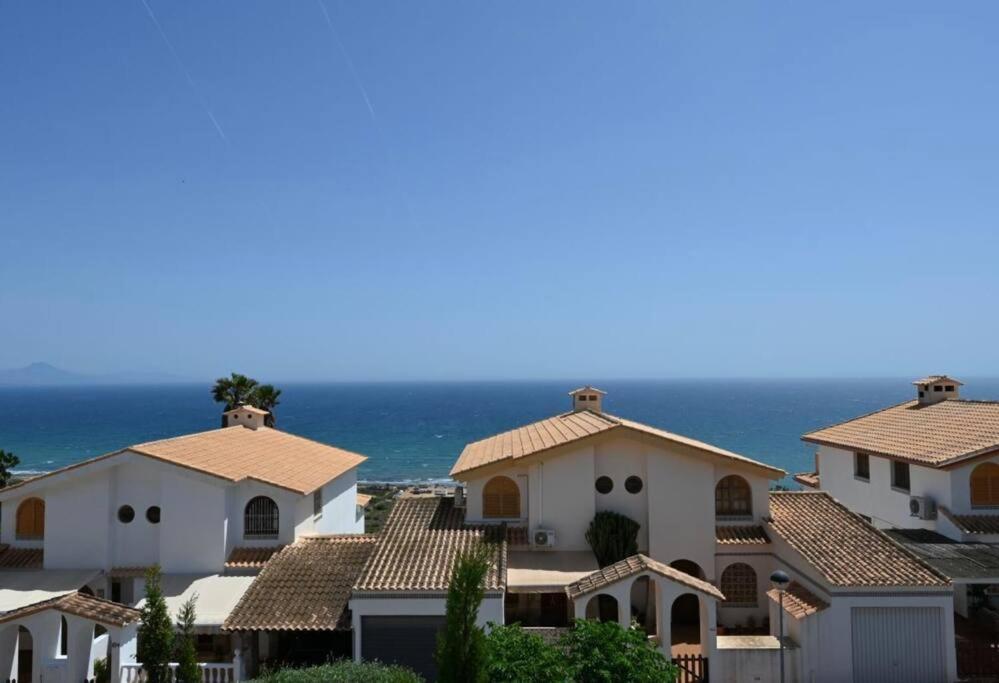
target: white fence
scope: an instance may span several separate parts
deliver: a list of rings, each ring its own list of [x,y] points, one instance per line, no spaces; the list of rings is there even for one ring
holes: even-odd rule
[[[237,658],[233,662],[225,663],[199,663],[202,672],[201,683],[239,683],[241,677],[238,672]],[[140,662],[133,664],[122,664],[121,671],[120,683],[144,683],[149,679]],[[178,663],[170,663],[170,683],[177,683],[176,671]]]

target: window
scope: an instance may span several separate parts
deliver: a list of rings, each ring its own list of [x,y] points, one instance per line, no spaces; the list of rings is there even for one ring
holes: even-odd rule
[[[161,511],[159,506],[152,506],[147,509],[146,514],[146,518],[149,523],[154,524],[159,524],[161,516]]]
[[[489,480],[483,488],[483,518],[520,518],[520,491],[515,481],[505,476],[498,476]]]
[[[44,538],[45,513],[45,505],[43,500],[38,498],[28,498],[19,505],[16,514],[16,538],[22,540],[40,540]]]
[[[909,464],[899,461],[892,461],[892,487],[898,489],[908,492],[910,489],[910,471]]]
[[[728,475],[720,480],[716,486],[715,496],[716,516],[748,516],[752,514],[751,497],[751,490],[745,479],[737,475]]]
[[[322,489],[320,488],[315,491],[313,495],[313,515],[319,517],[322,513],[323,504]]]
[[[596,401],[598,397],[595,395],[591,395],[588,397],[590,401]]]
[[[633,475],[627,478],[625,482],[625,488],[629,493],[636,494],[642,491],[643,486],[643,482],[640,477]]]
[[[613,489],[613,482],[611,478],[607,476],[601,476],[596,479],[595,486],[596,490],[601,494],[609,494]]]
[[[276,538],[279,533],[279,512],[277,504],[267,496],[256,496],[247,503],[244,513],[244,538]]]
[[[860,453],[855,453],[855,477],[869,481],[870,477],[870,460],[868,454]]]
[[[126,524],[130,523],[134,520],[135,512],[133,508],[129,505],[124,505],[118,508],[117,517],[120,522]]]
[[[943,388],[939,385],[933,387],[933,391],[936,392],[941,392]]]
[[[990,462],[978,465],[971,473],[970,482],[970,493],[972,506],[981,507],[999,506],[999,465]]]
[[[588,400],[588,396],[584,395],[579,395],[578,398],[579,401],[586,401]]]
[[[947,392],[954,392],[955,390],[955,386],[953,385],[946,385],[945,390]]]
[[[722,573],[720,581],[720,588],[725,597],[725,606],[757,607],[757,579],[755,570],[750,566],[744,563],[735,563],[727,567]]]

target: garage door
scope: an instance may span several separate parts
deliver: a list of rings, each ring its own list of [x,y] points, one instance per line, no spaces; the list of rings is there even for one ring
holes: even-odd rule
[[[896,607],[862,608],[851,609],[854,682],[859,683],[936,683],[946,680],[943,612],[941,608],[912,608]]]
[[[378,660],[385,663],[399,664],[410,667],[431,682],[436,679],[436,668],[433,657],[436,646],[437,633],[445,627],[445,616],[361,616],[361,655],[364,660]]]

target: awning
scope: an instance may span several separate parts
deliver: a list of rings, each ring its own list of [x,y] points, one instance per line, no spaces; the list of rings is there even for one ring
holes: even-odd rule
[[[54,570],[5,571],[0,572],[0,614],[38,603],[77,591],[100,574],[100,570]]]
[[[959,542],[933,531],[922,529],[891,529],[885,531],[888,535],[918,557],[926,564],[949,578],[955,583],[999,583],[999,547],[981,542]]]
[[[530,593],[563,592],[566,586],[597,570],[599,566],[592,552],[588,551],[509,551],[507,561],[507,593]]]
[[[220,627],[256,577],[252,576],[166,574],[162,576],[161,582],[168,610],[175,621],[180,608],[191,596],[196,596],[195,608],[196,616],[195,625],[199,627]],[[146,603],[144,597],[135,607],[140,608]]]

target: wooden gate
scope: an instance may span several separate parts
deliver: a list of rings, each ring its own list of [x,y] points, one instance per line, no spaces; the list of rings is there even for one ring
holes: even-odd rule
[[[678,667],[679,673],[675,683],[708,683],[709,679],[708,659],[700,655],[679,655],[672,658],[672,663]]]

